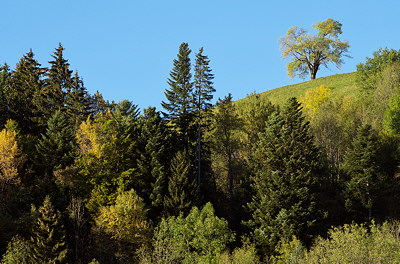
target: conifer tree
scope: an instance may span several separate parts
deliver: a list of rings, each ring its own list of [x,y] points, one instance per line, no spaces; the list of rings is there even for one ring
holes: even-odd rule
[[[6,120],[10,119],[10,117],[8,111],[7,92],[6,88],[7,84],[10,79],[11,75],[9,66],[5,63],[4,65],[0,67],[0,124],[5,124]]]
[[[66,258],[67,250],[65,242],[65,232],[60,217],[60,213],[54,209],[49,196],[46,196],[42,206],[38,209],[38,217],[32,231],[33,235],[31,236],[32,248],[32,255],[33,263],[43,264],[44,263],[66,263]]]
[[[163,209],[164,196],[166,195],[168,181],[167,180],[167,163],[170,151],[171,151],[170,134],[163,119],[153,106],[143,110],[143,115],[139,118],[140,134],[140,138],[139,142],[142,142],[141,146],[140,155],[138,161],[138,172],[145,181],[145,188],[138,193],[143,197],[145,202],[151,205],[149,213],[150,217],[160,216]]]
[[[227,183],[227,187],[222,187],[222,189],[227,190],[230,203],[230,207],[232,207],[235,194],[235,188],[234,184],[237,179],[235,173],[238,163],[237,156],[237,152],[239,149],[239,141],[237,137],[235,137],[235,132],[242,126],[242,122],[236,112],[236,109],[232,102],[232,97],[230,93],[229,95],[222,99],[219,99],[216,106],[214,117],[214,121],[213,134],[214,138],[213,147],[214,153],[222,158],[223,162],[222,174],[227,176],[224,176],[223,182]]]
[[[76,141],[74,132],[72,127],[71,127],[65,114],[57,110],[49,120],[48,120],[46,132],[42,134],[36,146],[36,149],[39,155],[39,164],[47,173],[51,173],[54,170],[59,169],[63,169],[73,163],[76,147]]]
[[[203,141],[203,130],[211,127],[206,122],[207,118],[210,113],[208,110],[212,107],[211,101],[213,98],[213,94],[215,91],[212,80],[214,79],[214,75],[211,73],[211,69],[209,66],[210,61],[207,56],[203,55],[203,48],[200,48],[199,52],[196,55],[196,59],[194,81],[194,109],[196,113],[197,139],[197,146],[196,150],[197,154],[197,182],[200,188],[202,184],[202,175],[206,169],[204,168],[205,162],[201,162],[207,158],[204,157],[205,151],[203,150],[205,147]]]
[[[354,138],[350,148],[346,151],[341,168],[348,178],[345,182],[344,195],[346,208],[357,217],[363,216],[360,220],[364,220],[368,216],[369,220],[372,216],[372,210],[379,196],[383,196],[384,189],[381,181],[382,167],[380,163],[380,159],[381,155],[379,142],[376,134],[370,125],[365,125],[358,129],[357,135]]]
[[[309,123],[304,120],[300,105],[295,98],[291,98],[281,114],[273,113],[269,119],[265,132],[260,135],[260,139],[253,152],[252,159],[255,174],[252,185],[254,193],[252,200],[248,205],[253,218],[248,222],[253,231],[254,238],[264,253],[271,252],[281,239],[291,239],[294,235],[309,243],[313,234],[314,236],[317,223],[321,216],[321,212],[318,206],[318,188],[321,182],[321,167],[319,150],[313,143],[313,138],[309,130]]]
[[[164,201],[167,214],[176,216],[181,213],[187,214],[192,206],[196,205],[197,201],[197,194],[198,192],[196,182],[191,172],[192,171],[190,167],[191,165],[186,152],[177,152],[175,156],[171,162],[170,171],[171,175],[168,184],[168,193]]]
[[[18,63],[15,70],[11,72],[11,78],[7,83],[5,91],[9,115],[8,113],[9,118],[16,121],[20,126],[23,133],[28,133],[39,134],[44,127],[47,121],[42,114],[44,101],[43,88],[44,84],[43,77],[45,71],[34,57],[34,54],[31,49]]]
[[[47,113],[45,113],[49,118],[55,111],[60,110],[58,111],[64,110],[65,104],[65,100],[66,94],[70,92],[72,81],[72,70],[69,69],[69,65],[68,60],[64,59],[63,53],[64,49],[60,42],[59,45],[56,49],[52,56],[53,60],[49,61],[50,67],[47,72],[46,86],[44,88],[47,99],[44,111]]]
[[[178,134],[181,147],[179,148],[189,150],[193,144],[193,128],[192,130],[193,123],[193,85],[191,79],[191,64],[189,56],[191,52],[187,43],[182,43],[179,49],[179,53],[173,63],[174,66],[170,73],[170,77],[167,84],[171,87],[165,91],[167,102],[162,101],[162,106],[168,113],[165,114],[171,121],[173,128]]]

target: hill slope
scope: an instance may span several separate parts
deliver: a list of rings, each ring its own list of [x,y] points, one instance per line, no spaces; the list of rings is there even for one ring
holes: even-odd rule
[[[274,104],[282,105],[286,102],[288,98],[292,97],[296,97],[298,98],[303,95],[307,89],[315,88],[321,85],[329,86],[334,88],[332,96],[334,98],[340,98],[344,96],[356,94],[359,90],[355,83],[355,72],[351,73],[338,74],[319,78],[301,83],[286,86],[263,92],[263,93],[258,94],[263,98],[267,99]],[[236,102],[240,108],[240,104],[246,104],[247,97]]]

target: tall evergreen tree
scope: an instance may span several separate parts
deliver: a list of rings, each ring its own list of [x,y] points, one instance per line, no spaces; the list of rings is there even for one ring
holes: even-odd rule
[[[44,89],[47,100],[46,99],[47,104],[45,105],[43,110],[49,118],[55,111],[60,110],[64,110],[65,106],[65,100],[66,94],[70,92],[72,81],[72,70],[69,69],[69,65],[68,60],[65,59],[63,55],[64,48],[60,42],[58,46],[52,56],[53,60],[49,61],[50,67],[47,72],[46,77],[46,85]]]
[[[198,193],[197,186],[195,179],[191,174],[191,165],[190,161],[186,152],[177,152],[174,158],[172,159],[170,168],[171,174],[168,184],[168,193],[164,201],[167,214],[176,216],[181,213],[187,214],[192,206],[196,205],[198,199],[197,196]]]
[[[44,86],[43,76],[45,71],[34,57],[34,54],[31,49],[18,63],[15,70],[11,74],[11,78],[7,83],[5,91],[8,109],[8,117],[18,123],[23,133],[39,134],[43,129],[47,121],[43,116],[42,110],[42,106],[45,101],[43,98],[43,84]]]
[[[91,104],[91,98],[84,84],[83,80],[82,80],[79,75],[77,71],[72,78],[70,87],[65,96],[65,105],[67,114],[73,124],[77,127],[92,113]]]
[[[71,127],[65,114],[57,110],[48,121],[48,125],[45,133],[42,134],[36,146],[37,153],[39,154],[38,161],[41,168],[48,173],[52,173],[55,169],[63,169],[73,163],[75,152],[77,145],[73,128]]]
[[[31,238],[32,246],[32,258],[34,262],[39,264],[46,263],[66,263],[66,258],[67,250],[65,242],[65,233],[64,228],[61,222],[60,213],[54,209],[49,196],[46,196],[42,206],[38,209],[38,217],[33,228],[33,234]]]
[[[171,150],[170,134],[164,121],[154,107],[144,109],[143,114],[139,119],[140,133],[140,142],[142,142],[138,162],[138,172],[145,181],[145,188],[139,191],[145,202],[151,205],[149,213],[150,217],[155,217],[160,216],[163,209],[163,203],[167,190],[168,181],[167,180],[168,168],[167,163],[170,159],[169,158]]]
[[[0,67],[0,124],[5,124],[8,119],[10,119],[8,111],[7,92],[6,87],[9,80],[10,80],[11,74],[9,66],[5,63],[4,65]]]
[[[378,138],[370,125],[364,125],[358,130],[357,134],[354,138],[350,148],[346,151],[341,168],[346,175],[344,193],[345,203],[347,210],[354,214],[355,217],[362,221],[372,217],[372,212],[379,196],[383,196],[384,192],[382,177],[381,154]]]
[[[171,121],[173,128],[178,134],[181,147],[179,148],[189,150],[193,144],[193,131],[192,127],[193,123],[193,85],[191,79],[191,64],[189,56],[191,52],[187,43],[182,43],[179,49],[179,53],[173,63],[174,66],[170,73],[170,77],[167,84],[171,87],[165,91],[167,102],[162,102],[163,107],[168,113],[166,115]]]
[[[252,214],[252,219],[248,222],[253,231],[254,237],[261,248],[270,254],[280,239],[291,239],[294,235],[310,243],[310,238],[314,235],[317,223],[321,216],[321,212],[318,207],[318,191],[322,176],[319,150],[313,143],[313,138],[309,130],[309,123],[304,120],[300,105],[295,98],[291,98],[281,114],[272,114],[268,121],[266,131],[260,135],[260,139],[254,150],[252,158],[255,174],[253,184],[254,195],[248,206]]]
[[[211,73],[211,69],[209,66],[210,61],[207,56],[203,55],[203,48],[200,48],[199,52],[196,55],[196,59],[194,81],[194,106],[196,114],[197,138],[197,146],[196,150],[197,154],[197,182],[200,188],[202,184],[202,175],[205,170],[206,169],[202,167],[206,164],[201,160],[207,160],[204,156],[205,152],[203,149],[205,147],[203,141],[203,130],[209,128],[209,124],[205,123],[210,112],[208,111],[212,106],[211,101],[213,98],[213,94],[215,91],[212,80],[214,79],[214,75]]]

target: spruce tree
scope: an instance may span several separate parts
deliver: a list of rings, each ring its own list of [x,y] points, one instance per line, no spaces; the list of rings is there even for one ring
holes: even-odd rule
[[[11,77],[5,88],[6,97],[8,109],[8,117],[18,123],[22,130],[23,134],[30,133],[38,135],[42,131],[46,124],[47,120],[43,116],[42,110],[45,101],[43,91],[44,82],[43,77],[45,71],[34,57],[34,54],[31,49],[18,63],[15,70],[11,72]]]
[[[205,157],[206,151],[204,150],[205,146],[203,139],[204,130],[210,127],[206,122],[210,113],[208,110],[212,107],[211,101],[213,98],[213,94],[215,91],[212,80],[214,79],[214,75],[211,73],[211,69],[209,66],[210,61],[207,56],[203,55],[203,48],[200,48],[199,52],[196,55],[196,59],[194,79],[194,106],[196,114],[197,138],[197,146],[196,150],[197,154],[197,182],[200,188],[202,184],[202,175],[206,169],[202,167],[204,167],[206,163],[201,161],[208,159]]]
[[[176,216],[181,213],[187,214],[192,206],[196,205],[198,200],[197,195],[198,193],[196,181],[191,173],[191,165],[186,152],[177,152],[175,156],[171,162],[170,171],[171,175],[168,184],[168,192],[166,198],[165,196],[164,204],[167,214]]]
[[[291,239],[294,235],[308,243],[315,233],[318,220],[322,217],[318,204],[319,195],[318,190],[322,179],[319,149],[313,143],[313,138],[309,130],[309,123],[304,120],[300,105],[295,98],[291,98],[286,107],[280,114],[275,113],[270,116],[265,132],[260,135],[260,139],[253,150],[252,161],[254,172],[252,188],[254,193],[252,201],[247,205],[253,217],[248,223],[252,229],[255,240],[264,253],[270,253],[281,239]]]
[[[65,242],[65,233],[64,228],[61,222],[60,213],[54,209],[49,196],[46,196],[42,206],[38,209],[38,217],[32,231],[33,233],[31,237],[32,249],[32,255],[33,263],[43,264],[44,263],[66,263],[67,248]]]
[[[39,155],[38,159],[39,165],[45,172],[50,173],[54,170],[59,169],[63,169],[73,163],[75,151],[77,146],[73,128],[71,127],[65,114],[57,110],[49,120],[48,120],[46,132],[42,134],[36,146],[36,150]]]
[[[362,221],[372,217],[372,212],[378,198],[378,197],[383,196],[384,189],[381,180],[382,173],[381,158],[381,152],[378,137],[370,125],[364,125],[358,129],[358,131],[352,142],[351,147],[347,149],[341,168],[346,176],[344,192],[345,204],[347,210],[353,214],[357,218]]]
[[[165,91],[167,102],[162,101],[162,105],[168,113],[165,113],[166,117],[171,120],[172,127],[178,133],[180,146],[180,150],[184,149],[189,150],[194,143],[192,142],[193,138],[193,85],[191,79],[191,64],[189,56],[191,52],[187,43],[182,43],[179,49],[179,53],[173,63],[174,66],[170,73],[170,77],[167,84],[171,87]]]
[[[77,128],[81,122],[85,121],[87,117],[92,113],[91,108],[91,98],[82,80],[77,71],[72,78],[70,87],[65,96],[65,102],[66,112],[72,124],[74,124]]]
[[[59,45],[56,49],[52,56],[53,60],[49,61],[50,67],[47,72],[46,86],[44,88],[46,94],[47,100],[46,99],[47,104],[44,110],[46,115],[50,117],[55,111],[60,110],[58,111],[64,110],[65,104],[65,100],[66,94],[70,92],[72,81],[72,72],[69,68],[68,60],[64,59],[63,53],[64,49],[60,42]]]
[[[139,173],[146,183],[144,189],[140,190],[140,195],[144,198],[145,202],[151,205],[149,213],[150,217],[155,217],[160,216],[163,209],[163,203],[167,188],[167,165],[169,154],[171,151],[170,134],[164,121],[153,106],[143,110],[143,115],[139,118],[140,134],[140,142],[142,142],[140,149],[140,155],[138,161],[138,171]]]

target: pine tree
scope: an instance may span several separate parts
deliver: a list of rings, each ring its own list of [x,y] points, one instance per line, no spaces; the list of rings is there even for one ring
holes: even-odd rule
[[[39,164],[47,173],[51,173],[57,169],[63,169],[73,163],[76,147],[76,141],[74,132],[72,127],[71,127],[65,114],[57,110],[49,120],[48,120],[46,132],[42,134],[36,146],[37,153],[39,154]]]
[[[200,188],[202,184],[202,175],[206,169],[202,168],[206,163],[201,161],[208,159],[203,155],[207,153],[204,150],[205,146],[203,140],[203,130],[209,128],[209,124],[206,123],[207,118],[210,114],[209,110],[212,106],[211,101],[213,98],[213,94],[215,91],[212,80],[214,79],[214,75],[211,73],[211,69],[209,66],[210,61],[207,56],[203,55],[203,48],[200,48],[199,52],[196,55],[196,59],[194,81],[194,106],[196,114],[197,136],[197,182]]]
[[[18,63],[15,70],[11,72],[11,77],[5,88],[6,97],[9,115],[9,118],[16,121],[20,126],[23,134],[29,133],[38,134],[43,130],[47,121],[43,116],[42,110],[45,101],[42,88],[43,89],[44,84],[43,77],[45,71],[34,57],[34,54],[31,49]]]
[[[310,239],[315,233],[317,223],[321,216],[321,212],[318,206],[318,189],[322,179],[319,149],[313,143],[313,138],[309,130],[309,123],[304,120],[300,105],[295,98],[291,98],[281,114],[273,113],[269,119],[266,130],[260,135],[260,139],[253,152],[252,161],[255,174],[252,185],[254,194],[248,206],[252,214],[252,218],[248,223],[253,230],[254,237],[261,249],[270,253],[281,239],[291,239],[294,235],[309,243]]]
[[[194,178],[191,174],[190,162],[188,159],[188,154],[185,152],[178,152],[172,160],[171,162],[170,171],[171,175],[168,184],[168,193],[164,201],[167,214],[176,216],[181,213],[187,214],[192,206],[196,205],[198,199],[197,194],[198,192],[196,182]]]
[[[46,263],[66,263],[66,258],[67,250],[65,242],[65,232],[60,217],[60,213],[54,209],[49,196],[46,196],[42,206],[38,209],[38,217],[32,231],[33,235],[31,236],[32,248],[32,258],[34,262],[39,264]]]
[[[170,73],[170,77],[168,80],[168,84],[171,88],[165,91],[165,95],[168,102],[162,102],[162,106],[169,112],[166,115],[171,121],[173,129],[178,133],[181,147],[180,150],[184,149],[188,150],[192,147],[193,131],[192,127],[193,123],[193,85],[191,79],[191,64],[189,56],[191,52],[187,43],[182,43],[180,46],[178,56],[173,63],[174,67]]]

